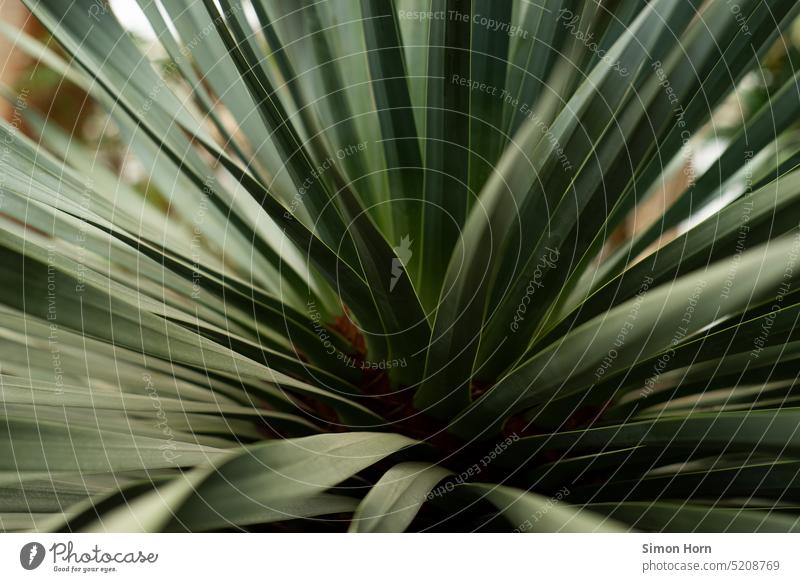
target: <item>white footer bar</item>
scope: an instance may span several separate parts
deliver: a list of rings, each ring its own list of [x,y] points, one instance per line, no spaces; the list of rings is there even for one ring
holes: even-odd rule
[[[612,580],[616,582],[631,580],[766,580],[771,581],[800,580],[800,536],[788,534],[530,534],[485,534],[357,535],[301,534],[5,534],[0,535],[0,580],[110,580],[119,581],[166,580],[168,576],[203,576],[198,579],[228,582],[257,579],[326,582],[464,580]]]

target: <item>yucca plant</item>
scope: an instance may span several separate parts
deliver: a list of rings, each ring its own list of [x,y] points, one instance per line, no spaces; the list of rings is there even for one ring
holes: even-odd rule
[[[268,531],[784,531],[798,529],[800,436],[797,400],[800,229],[800,142],[795,131],[800,89],[792,72],[756,108],[745,105],[747,86],[766,85],[765,58],[790,52],[786,35],[800,8],[794,0],[519,0],[143,0],[113,9],[99,0],[25,0],[52,37],[43,40],[3,27],[18,48],[80,89],[102,110],[91,131],[72,135],[27,104],[24,90],[2,88],[15,113],[3,126],[0,178],[0,400],[0,525],[4,530],[175,531],[243,530]],[[146,16],[156,40],[144,45],[127,30],[132,12]],[[659,215],[631,236],[617,235],[647,204]]]

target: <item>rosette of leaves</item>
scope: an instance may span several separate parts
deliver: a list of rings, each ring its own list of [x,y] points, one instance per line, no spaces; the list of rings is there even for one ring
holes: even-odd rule
[[[97,106],[96,136],[72,135],[33,107],[18,107],[26,126],[4,122],[0,166],[0,401],[0,524],[4,530],[189,531],[787,531],[797,529],[800,461],[798,363],[800,175],[795,127],[800,97],[793,73],[754,111],[746,110],[737,90],[759,75],[766,52],[781,49],[800,6],[788,0],[686,1],[307,0],[142,0],[114,10],[99,0],[25,0],[52,37],[48,43],[2,28],[37,63],[82,89]],[[615,245],[611,234],[682,172],[687,184],[650,224]],[[125,29],[131,10],[147,18],[154,40],[144,44]],[[739,129],[706,148],[721,114]]]

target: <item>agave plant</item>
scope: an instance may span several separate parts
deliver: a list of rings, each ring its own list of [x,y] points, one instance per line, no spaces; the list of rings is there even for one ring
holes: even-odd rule
[[[800,86],[792,73],[755,108],[745,105],[745,86],[760,81],[766,56],[782,49],[800,6],[795,0],[428,0],[146,0],[110,7],[99,0],[25,0],[51,36],[41,40],[4,26],[15,44],[99,106],[95,137],[64,130],[27,103],[24,91],[2,88],[15,113],[3,126],[0,178],[1,527],[6,530],[171,531],[247,530],[252,531],[785,531],[798,529],[800,442],[797,400],[800,229],[800,143],[792,126],[800,110]],[[619,228],[647,205],[658,208],[657,218],[620,241]],[[155,41],[144,44],[127,29],[132,13],[146,16]],[[669,201],[662,193],[678,176],[679,192]]]

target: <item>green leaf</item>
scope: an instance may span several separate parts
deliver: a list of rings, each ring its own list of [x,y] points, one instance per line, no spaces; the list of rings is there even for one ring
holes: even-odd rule
[[[422,193],[423,167],[419,139],[407,81],[407,69],[404,57],[397,12],[394,0],[360,0],[372,91],[382,133],[382,144],[385,156],[388,187],[391,192],[391,215],[393,219],[393,233],[395,237],[407,237],[413,241],[420,241],[421,210],[420,199]],[[416,273],[418,260],[412,259],[406,267],[410,273]]]
[[[611,518],[630,523],[635,527],[647,531],[678,533],[785,533],[798,531],[798,518],[789,513],[763,511],[752,509],[735,509],[685,504],[653,503],[626,503],[610,505],[592,504],[586,506],[593,511],[605,513]]]
[[[470,112],[472,91],[465,84],[471,81],[470,61],[471,21],[460,17],[434,20],[430,22],[427,41],[427,81],[425,107],[426,114],[424,152],[424,205],[422,209],[422,235],[416,246],[421,249],[419,284],[423,305],[428,313],[435,310],[442,294],[447,292],[442,286],[448,262],[466,218],[474,192],[469,189],[470,151]],[[472,1],[467,0],[436,0],[431,7],[434,12],[456,13],[470,18]],[[414,22],[413,26],[422,26],[421,22]]]
[[[452,473],[448,470],[433,464],[408,462],[399,464],[386,472],[360,503],[352,519],[350,528],[350,532],[402,532],[406,530],[437,483]]]
[[[223,464],[199,486],[190,498],[174,510],[173,527],[192,530],[208,529],[260,522],[264,515],[283,514],[284,519],[308,515],[311,509],[302,510],[305,502],[312,502],[315,511],[328,511],[330,497],[323,497],[321,504],[314,501],[326,490],[401,449],[414,445],[415,441],[398,435],[374,433],[344,433],[313,436],[262,444],[244,450],[235,458]],[[301,512],[293,516],[290,512],[293,507],[299,508]],[[343,510],[340,503],[332,509]]]
[[[778,291],[787,279],[787,257],[790,267],[797,237],[785,236],[735,257],[742,278],[738,284],[729,287],[727,283],[732,263],[725,261],[647,292],[638,302],[636,325],[626,326],[629,331],[623,344],[615,349],[614,366],[629,366],[642,359],[674,345],[676,334],[684,338],[718,320],[724,306],[726,312],[735,312]],[[627,302],[582,325],[535,355],[501,380],[456,421],[454,431],[473,433],[479,427],[484,434],[498,427],[504,419],[518,411],[566,392],[590,387],[596,380],[597,370],[632,312],[633,302]]]
[[[593,532],[619,532],[629,530],[622,524],[580,508],[562,504],[562,500],[568,495],[568,490],[559,493],[557,497],[547,498],[537,494],[510,487],[490,484],[466,484],[458,487],[471,490],[475,495],[492,503],[511,525],[515,532],[529,533],[540,532],[584,533]]]

